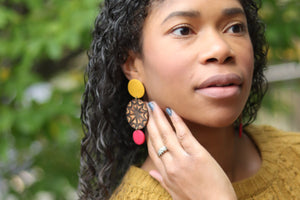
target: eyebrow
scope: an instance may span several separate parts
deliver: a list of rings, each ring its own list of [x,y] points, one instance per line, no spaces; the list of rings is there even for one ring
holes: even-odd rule
[[[200,16],[200,12],[198,11],[191,10],[189,11],[176,11],[171,13],[163,20],[162,24],[169,20],[170,18],[177,17],[186,17],[195,18]],[[222,11],[223,15],[227,16],[244,15],[245,15],[244,11],[240,8],[227,8]]]
[[[238,8],[230,8],[224,9],[222,13],[226,16],[230,16],[241,15],[245,15],[244,11],[240,8],[236,7]]]
[[[163,20],[162,24],[164,23],[171,18],[176,17],[186,17],[195,18],[200,16],[200,12],[198,11],[191,10],[189,11],[176,11],[171,13]]]

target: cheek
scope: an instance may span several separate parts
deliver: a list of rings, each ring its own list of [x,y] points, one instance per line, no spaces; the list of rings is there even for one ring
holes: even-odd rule
[[[168,85],[169,87],[173,85],[177,85],[180,81],[184,81],[188,75],[188,57],[175,51],[171,48],[169,48],[164,45],[158,45],[153,44],[145,46],[144,52],[146,56],[143,61],[144,67],[145,78],[147,82],[151,81],[154,85],[161,84],[161,87],[164,87],[164,85]]]
[[[172,99],[177,99],[183,96],[185,91],[184,87],[188,87],[188,83],[190,71],[187,66],[187,62],[185,57],[174,56],[174,54],[168,49],[160,48],[162,49],[149,51],[145,49],[145,55],[148,55],[143,59],[144,69],[144,82],[149,100],[155,100],[162,108],[170,104]]]
[[[249,86],[250,88],[251,86],[252,79],[254,67],[254,55],[252,45],[250,41],[242,45],[239,45],[236,52],[238,52],[237,55],[237,66],[240,66],[241,69],[245,80]]]
[[[245,106],[246,102],[249,97],[252,85],[253,74],[254,68],[254,56],[252,48],[252,45],[248,46],[249,50],[244,52],[245,53],[240,56],[241,57],[240,62],[240,66],[243,66],[243,68],[241,68],[244,78],[244,88],[242,98],[244,99],[241,101],[245,103],[243,103],[243,107]]]
[[[249,67],[246,67],[246,71],[247,75],[249,78],[249,82],[250,86],[252,84],[252,80],[254,68],[254,56],[252,48],[252,47],[251,45],[251,50],[245,57],[246,66],[247,66]]]

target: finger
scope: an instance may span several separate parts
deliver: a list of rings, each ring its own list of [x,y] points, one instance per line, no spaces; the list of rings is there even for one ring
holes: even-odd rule
[[[165,170],[164,165],[162,161],[157,155],[156,151],[153,146],[152,142],[149,138],[148,136],[147,138],[147,144],[148,154],[156,167],[162,174],[164,170],[164,168]]]
[[[164,165],[162,161],[163,158],[165,162],[170,162],[172,159],[170,154],[168,155],[169,152],[167,152],[159,157],[158,155],[158,151],[161,147],[165,146],[164,145],[161,139],[158,128],[154,120],[152,113],[150,111],[149,115],[149,119],[146,130],[147,136],[147,141],[148,151],[149,155],[157,167],[162,171],[164,170]]]
[[[162,160],[157,156],[152,144],[151,145],[151,140],[150,140],[147,138],[149,140],[149,144],[147,141],[148,148],[148,152],[150,157],[154,163],[155,167],[156,165],[157,170],[150,170],[149,172],[150,176],[151,176],[156,180],[168,191],[168,187],[166,185],[163,177],[167,177],[166,169],[164,164]]]
[[[165,115],[159,107],[155,102],[149,102],[150,112],[150,114],[153,119],[154,123],[158,130],[158,135],[156,134],[155,136],[158,138],[149,138],[155,140],[154,142],[153,140],[154,148],[157,150],[163,146],[164,145],[166,146],[171,154],[182,153],[183,150],[170,123],[167,119]]]
[[[165,176],[166,176],[166,170],[165,166],[166,166],[161,158],[157,156],[157,153],[152,144],[150,140],[149,139],[149,143],[147,143],[148,147],[148,153],[155,166],[159,173],[162,177]],[[160,180],[156,180],[159,181],[160,183]]]
[[[164,188],[170,193],[169,189],[166,185],[161,174],[157,171],[155,170],[150,170],[149,173],[151,177],[152,177],[159,182],[162,186]]]
[[[165,161],[169,159],[171,156],[171,155],[167,153],[161,156],[165,158],[164,159],[158,156],[156,150],[155,150],[151,140],[147,136],[148,153],[155,166],[158,171],[155,170],[154,175],[153,173],[149,174],[158,181],[163,187],[167,189],[166,185],[163,178],[164,176],[167,180],[168,178],[166,168],[171,161]]]
[[[161,175],[158,171],[154,170],[150,170],[149,173],[152,177],[162,184],[163,183],[163,179]]]
[[[202,149],[203,148],[192,134],[191,132],[180,116],[178,116],[175,111],[167,107],[166,112],[167,112],[176,131],[176,135],[179,142],[183,148],[186,152],[186,153],[191,154],[199,152],[200,148]]]

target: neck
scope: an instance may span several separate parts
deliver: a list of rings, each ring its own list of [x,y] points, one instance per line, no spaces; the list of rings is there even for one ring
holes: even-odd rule
[[[230,179],[234,179],[234,174],[236,162],[237,144],[239,139],[237,135],[233,125],[227,127],[217,128],[207,127],[192,123],[186,122],[187,125],[196,139],[211,155],[219,164]]]

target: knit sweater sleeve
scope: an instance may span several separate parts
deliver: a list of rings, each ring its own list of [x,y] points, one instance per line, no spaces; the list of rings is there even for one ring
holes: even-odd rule
[[[134,166],[131,166],[125,175],[121,183],[114,192],[110,199],[111,200],[166,200],[170,200],[172,199],[165,189],[163,188],[162,188],[160,184],[154,179],[145,171],[141,169]]]

